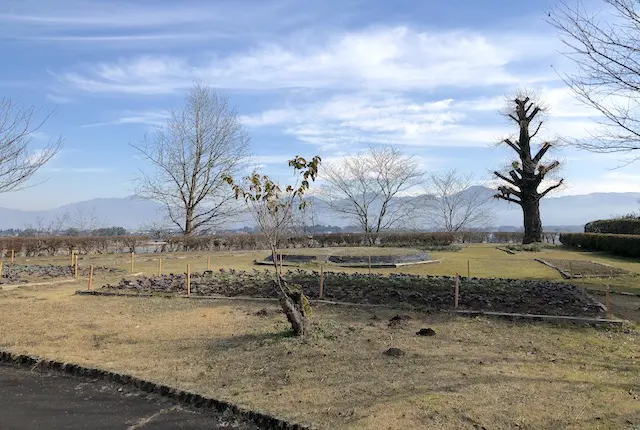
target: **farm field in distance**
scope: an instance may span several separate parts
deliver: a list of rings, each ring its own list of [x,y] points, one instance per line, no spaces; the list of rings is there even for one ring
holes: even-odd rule
[[[291,420],[324,428],[482,428],[623,428],[640,424],[640,336],[636,327],[616,329],[508,321],[353,306],[313,305],[313,333],[303,340],[289,336],[288,324],[275,303],[250,300],[202,300],[77,296],[74,291],[87,288],[86,276],[74,283],[46,286],[22,287],[0,292],[0,348],[115,371],[226,400]],[[457,252],[429,252],[441,263],[372,270],[379,274],[408,273],[419,275],[467,275],[467,261],[472,277],[540,279],[571,283],[580,286],[636,291],[640,263],[594,253],[584,253],[557,248],[509,255],[490,245],[470,245]],[[188,263],[193,273],[205,270],[209,254],[213,269],[264,270],[268,266],[255,266],[252,261],[266,258],[267,251],[236,252],[136,254],[134,272],[154,276],[161,256],[164,273],[184,273]],[[627,270],[629,274],[612,278],[564,280],[558,271],[537,262],[533,258],[595,261]],[[119,268],[124,274],[96,272],[93,288],[117,282],[131,271],[129,254],[80,256],[79,264]],[[615,316],[638,321],[639,297],[612,295]],[[15,263],[70,265],[69,257],[20,259]],[[430,337],[415,336],[420,328],[432,328],[437,335]],[[389,348],[399,348],[405,354],[393,358],[382,353]],[[369,269],[336,267],[330,270],[363,273]],[[350,252],[361,256],[367,248],[357,248]]]

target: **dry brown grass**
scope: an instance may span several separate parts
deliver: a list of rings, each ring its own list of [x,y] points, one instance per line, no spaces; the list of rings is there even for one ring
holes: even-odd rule
[[[473,428],[474,423],[490,428],[584,428],[617,429],[640,424],[640,336],[636,333],[477,319],[454,318],[443,315],[411,314],[406,324],[392,329],[388,325],[392,310],[373,311],[365,309],[315,306],[313,316],[316,327],[314,334],[304,341],[286,336],[287,323],[273,305],[250,301],[192,301],[184,299],[75,297],[73,286],[27,288],[0,293],[0,348],[122,372],[231,401],[324,428],[425,428],[444,429]],[[388,358],[381,353],[389,347],[399,347],[407,353],[401,358]],[[414,334],[421,327],[433,327],[438,335],[424,339]],[[257,311],[263,308],[274,309],[266,316],[256,316]]]

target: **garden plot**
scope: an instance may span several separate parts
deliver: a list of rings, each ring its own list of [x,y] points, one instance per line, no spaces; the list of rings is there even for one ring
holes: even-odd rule
[[[437,262],[426,251],[415,249],[373,247],[368,248],[337,248],[303,249],[282,253],[277,256],[277,261],[285,266],[309,264],[315,264],[332,265],[344,267],[370,267],[383,268],[398,267],[411,264],[419,264]],[[256,264],[273,265],[273,257],[269,255],[263,260],[256,260]]]
[[[61,278],[70,278],[75,276],[75,269],[73,266],[47,265],[20,265],[14,264],[4,266],[2,276],[0,279],[0,284],[12,284],[27,283],[31,281],[37,280]],[[112,275],[122,274],[125,270],[108,267],[98,266],[94,268],[94,274],[100,273]],[[78,276],[89,276],[90,267],[78,267]]]
[[[586,260],[546,259],[535,259],[539,262],[555,269],[566,279],[579,278],[601,278],[623,276],[629,274],[629,271],[608,265]]]
[[[572,285],[544,281],[530,280],[461,278],[459,308],[469,310],[591,317],[604,317],[603,307],[580,289]],[[324,276],[324,298],[333,301],[416,309],[425,311],[452,309],[454,304],[455,277],[427,277],[403,274],[386,276],[326,272]],[[197,296],[214,296],[276,298],[277,294],[272,273],[257,271],[249,272],[221,271],[217,273],[207,272],[191,275],[190,294]],[[158,293],[178,295],[186,294],[186,276],[181,274],[172,274],[159,277],[142,277],[134,279],[124,279],[115,285],[106,285],[101,291],[117,291],[125,293]],[[290,284],[299,284],[312,300],[319,297],[319,273],[298,270],[286,273],[285,278]]]

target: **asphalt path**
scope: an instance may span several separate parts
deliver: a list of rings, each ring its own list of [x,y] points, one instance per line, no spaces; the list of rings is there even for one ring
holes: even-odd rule
[[[125,429],[129,430],[142,429],[146,430],[193,429],[256,429],[254,425],[238,421],[235,417],[189,410],[159,396],[111,383],[78,378],[61,374],[39,372],[0,363],[0,429],[5,430],[100,429]]]

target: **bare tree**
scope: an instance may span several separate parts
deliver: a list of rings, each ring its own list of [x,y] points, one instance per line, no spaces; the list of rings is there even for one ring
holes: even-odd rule
[[[332,211],[360,226],[364,232],[371,234],[370,240],[374,242],[376,233],[398,226],[403,221],[407,220],[418,208],[416,200],[403,194],[422,182],[423,174],[414,158],[403,154],[400,150],[392,147],[375,148],[371,147],[368,151],[346,157],[325,167],[322,176],[326,183],[320,191],[320,195]]]
[[[238,208],[230,189],[223,178],[237,174],[244,166],[248,156],[249,138],[227,96],[207,86],[196,84],[188,91],[184,107],[180,110],[173,110],[165,126],[157,129],[153,134],[145,136],[141,145],[132,145],[152,167],[151,173],[141,172],[137,194],[142,197],[157,201],[164,205],[169,220],[186,235],[204,231],[223,222],[236,214]]]
[[[50,118],[52,113],[45,114],[39,121],[36,117],[38,112],[34,106],[21,106],[9,98],[0,98],[0,192],[16,191],[22,188],[26,181],[32,177],[39,169],[56,155],[64,143],[61,137],[47,143],[42,149],[30,149],[33,138]]]
[[[491,201],[491,196],[471,188],[476,183],[472,174],[463,175],[454,169],[438,174],[430,175],[428,194],[432,198],[426,201],[428,217],[441,229],[448,232],[456,232],[471,228],[487,227],[495,216],[487,204]]]
[[[246,178],[244,184],[237,184],[232,177],[226,177],[226,181],[231,185],[237,199],[242,197],[269,244],[276,277],[276,283],[280,297],[280,303],[296,335],[304,335],[308,328],[308,321],[307,316],[309,305],[308,300],[300,287],[289,286],[278,270],[278,249],[295,226],[295,210],[303,211],[307,204],[303,197],[310,187],[310,181],[315,181],[320,163],[322,158],[316,156],[308,161],[301,157],[297,156],[287,164],[294,169],[299,181],[294,185],[288,185],[283,189],[279,183],[275,182],[265,175],[261,175],[257,172]]]
[[[543,123],[542,117],[546,109],[535,97],[532,93],[520,90],[509,104],[505,112],[506,116],[518,125],[519,133],[517,138],[506,138],[501,142],[517,154],[517,160],[512,162],[511,169],[503,173],[495,171],[495,176],[508,184],[498,187],[498,193],[493,197],[518,204],[523,208],[524,228],[523,244],[527,244],[542,241],[542,226],[539,205],[540,200],[548,194],[563,184],[562,179],[538,193],[538,188],[547,175],[557,170],[561,164],[556,160],[542,163],[542,159],[552,146],[552,142],[544,142],[533,156],[531,141],[539,132]]]
[[[558,30],[561,40],[568,49],[565,55],[572,60],[577,67],[577,73],[562,75],[565,81],[577,98],[600,113],[603,117],[600,130],[587,139],[569,139],[569,143],[586,150],[603,153],[630,153],[640,149],[640,47],[640,3],[636,0],[601,0],[601,4],[609,9],[595,13],[590,13],[581,0],[561,1],[557,7],[548,14],[548,22]]]

